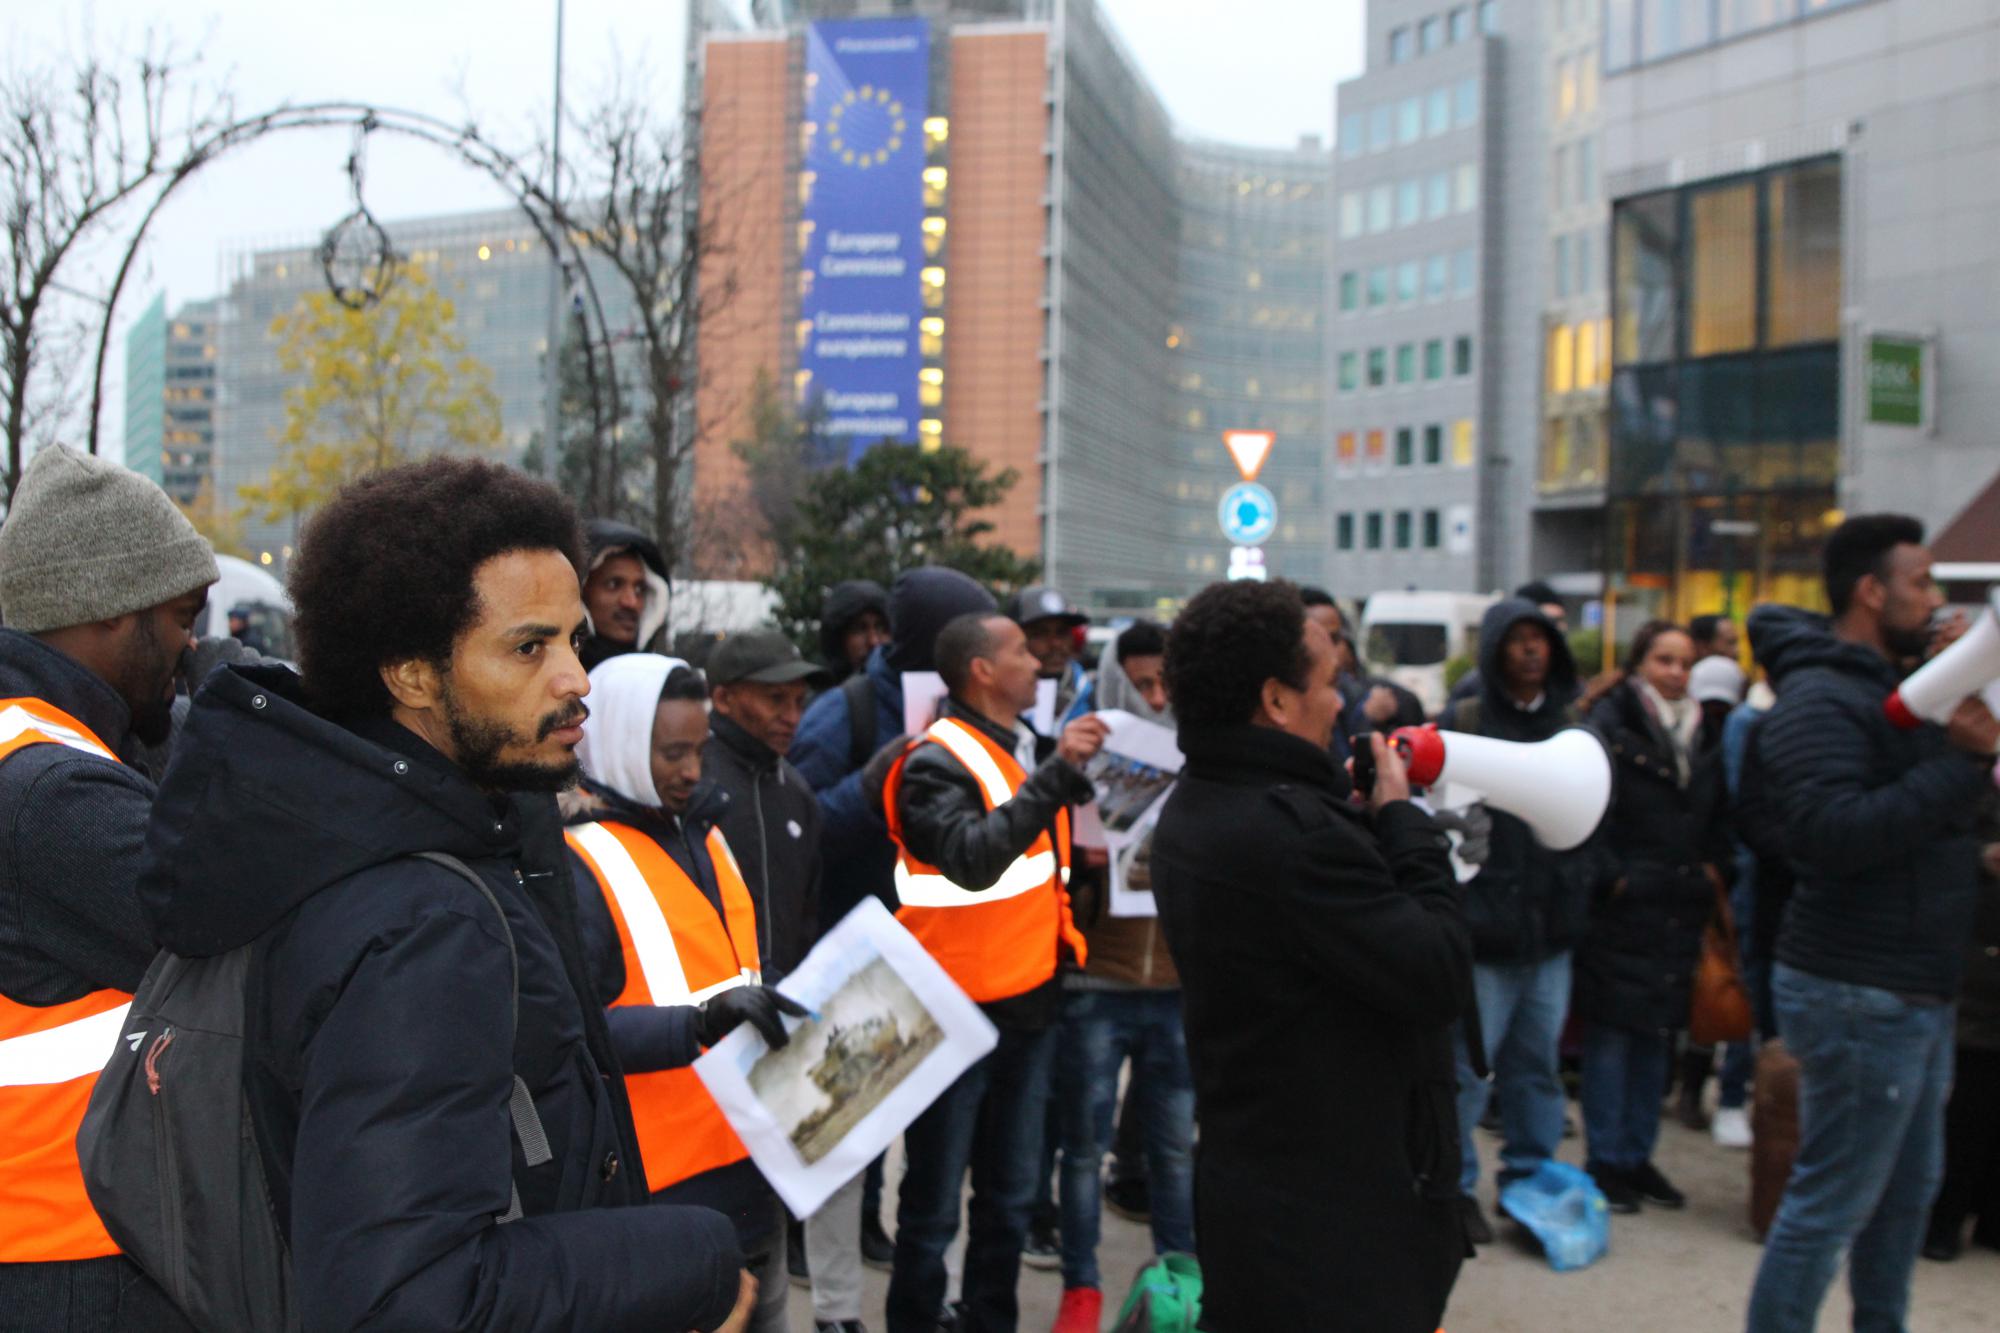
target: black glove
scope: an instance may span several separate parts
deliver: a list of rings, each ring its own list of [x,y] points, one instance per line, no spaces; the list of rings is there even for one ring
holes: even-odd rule
[[[891,769],[912,738],[906,733],[897,736],[877,751],[861,769],[863,794],[871,810],[879,815],[883,814],[884,787]]]
[[[780,1015],[806,1016],[810,1011],[773,988],[763,985],[748,984],[727,989],[702,1004],[697,1034],[703,1046],[712,1046],[743,1022],[750,1022],[773,1050],[783,1048],[790,1038]]]

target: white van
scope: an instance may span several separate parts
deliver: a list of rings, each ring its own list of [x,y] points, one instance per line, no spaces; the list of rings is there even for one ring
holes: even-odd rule
[[[197,637],[222,637],[229,634],[228,616],[240,606],[249,618],[253,643],[264,655],[290,661],[295,655],[291,631],[292,607],[282,583],[266,569],[237,557],[217,554],[216,558],[220,579],[210,587],[207,606],[193,628]]]
[[[1362,659],[1369,672],[1385,677],[1415,694],[1430,717],[1438,714],[1446,703],[1445,663],[1460,656],[1476,656],[1481,619],[1498,595],[1442,592],[1406,591],[1377,593],[1368,599],[1361,620],[1359,640]]]

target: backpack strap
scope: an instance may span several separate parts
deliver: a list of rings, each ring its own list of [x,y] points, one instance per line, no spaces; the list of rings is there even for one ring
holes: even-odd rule
[[[552,1160],[552,1151],[530,1091],[522,1078],[515,1074],[508,1107],[514,1133],[521,1144],[526,1166],[537,1166]],[[512,975],[510,1027],[518,1023],[519,983],[519,959],[511,928],[497,897],[483,879],[457,858],[438,852],[419,852],[415,856],[451,872],[474,886],[494,909],[509,951]],[[510,1185],[510,1207],[497,1221],[505,1223],[519,1219],[523,1213],[517,1185]]]
[[[878,730],[877,711],[874,705],[873,682],[864,669],[848,677],[840,686],[847,706],[850,734],[849,763],[850,771],[862,769],[874,755]]]

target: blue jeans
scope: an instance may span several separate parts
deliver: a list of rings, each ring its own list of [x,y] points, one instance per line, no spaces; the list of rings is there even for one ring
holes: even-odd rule
[[[1473,977],[1487,1064],[1493,1075],[1492,1085],[1474,1075],[1462,1038],[1457,1043],[1457,1110],[1462,1148],[1461,1192],[1471,1196],[1477,1185],[1480,1164],[1472,1130],[1484,1113],[1490,1093],[1499,1096],[1504,1135],[1500,1175],[1502,1182],[1530,1174],[1556,1154],[1564,1131],[1565,1099],[1559,1076],[1558,1051],[1571,991],[1571,955],[1565,952],[1533,964],[1474,964]]]
[[[1800,1065],[1800,1149],[1769,1236],[1748,1307],[1749,1333],[1809,1333],[1844,1252],[1848,1253],[1855,1333],[1904,1333],[1911,1275],[1943,1169],[1943,1123],[1952,1070],[1955,1005],[1912,1004],[1885,990],[1821,978],[1778,963],[1774,969],[1773,991],[1782,1038]]]
[[[934,1333],[947,1296],[946,1253],[958,1230],[963,1182],[969,1167],[973,1188],[961,1296],[971,1312],[967,1333],[1015,1333],[1018,1316],[1016,1285],[1041,1150],[1056,1034],[1052,1028],[1035,1031],[1001,1029],[997,1047],[961,1076],[904,1131],[905,1172],[900,1189],[895,1253],[886,1309],[888,1333]]]
[[[1118,1097],[1118,1071],[1129,1055],[1140,1091],[1151,1229],[1156,1253],[1194,1250],[1192,1199],[1192,1145],[1194,1129],[1194,1092],[1187,1058],[1179,991],[1082,991],[1066,994],[1055,1082],[1062,1124],[1061,1235],[1064,1286],[1098,1288],[1101,1284],[1096,1254],[1100,1234],[1101,1162],[1110,1140]]]
[[[1579,1098],[1586,1129],[1587,1161],[1592,1166],[1623,1170],[1639,1168],[1651,1159],[1657,1140],[1668,1073],[1669,1037],[1664,1031],[1633,1032],[1591,1023],[1582,1034],[1581,1084]]]

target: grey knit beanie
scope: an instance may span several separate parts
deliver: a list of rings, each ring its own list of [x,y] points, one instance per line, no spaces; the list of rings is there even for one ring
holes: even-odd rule
[[[156,606],[218,581],[219,573],[212,549],[158,485],[127,468],[53,444],[38,450],[24,471],[0,531],[0,618],[8,628],[30,633],[85,624]]]

